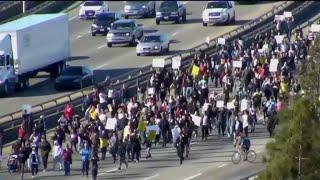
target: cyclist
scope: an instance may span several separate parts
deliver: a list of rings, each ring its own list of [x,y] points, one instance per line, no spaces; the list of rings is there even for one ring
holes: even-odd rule
[[[241,148],[243,152],[247,153],[250,149],[251,143],[249,138],[244,136],[242,138]],[[246,161],[247,160],[247,156],[246,155],[244,161]]]

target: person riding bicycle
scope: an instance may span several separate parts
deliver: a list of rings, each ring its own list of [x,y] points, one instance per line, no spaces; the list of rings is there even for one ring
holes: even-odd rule
[[[242,139],[241,148],[243,152],[248,153],[250,149],[251,143],[249,138],[245,136],[243,136]],[[247,159],[247,156],[246,155],[244,161],[248,160]]]

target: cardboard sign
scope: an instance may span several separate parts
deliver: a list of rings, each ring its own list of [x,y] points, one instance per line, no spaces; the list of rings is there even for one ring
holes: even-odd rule
[[[147,125],[146,130],[147,133],[151,131],[155,131],[157,135],[158,133],[159,135],[160,129],[158,125],[150,125],[152,126],[148,126]]]
[[[165,59],[161,58],[154,58],[152,63],[152,67],[159,68],[163,68],[165,64]]]
[[[312,24],[310,28],[310,31],[313,32],[320,32],[320,25],[318,24]]]
[[[284,35],[277,35],[276,34],[275,39],[277,43],[277,44],[281,44],[284,38]]]
[[[218,38],[218,44],[225,45],[225,38]]]
[[[286,18],[285,17],[284,15],[275,15],[275,19],[273,20],[278,21],[282,21]]]
[[[192,121],[193,121],[195,125],[200,127],[201,125],[201,117],[200,116],[192,115],[191,114]]]
[[[236,68],[241,68],[242,66],[242,61],[233,61],[233,67]]]
[[[114,130],[117,122],[116,118],[109,118],[107,121],[105,128],[109,130]]]
[[[277,72],[277,69],[279,61],[278,59],[271,59],[269,69],[270,72]]]
[[[283,14],[284,17],[287,18],[288,18],[292,17],[292,12],[286,12],[286,10]]]
[[[178,138],[179,138],[180,132],[181,131],[179,127],[178,128],[174,128],[171,130],[173,143],[175,143]]]
[[[227,109],[230,110],[234,109],[235,107],[234,108],[234,103],[230,102],[228,102],[227,105]]]
[[[31,114],[32,112],[32,106],[28,104],[24,104],[22,107],[22,111],[23,113],[21,114]]]
[[[222,100],[218,101],[217,102],[216,106],[219,108],[223,108],[224,106],[224,101],[220,101]]]
[[[248,109],[248,103],[246,99],[242,99],[244,100],[241,100],[241,106],[240,111],[244,111]]]
[[[106,121],[107,120],[106,115],[107,114],[101,114],[97,117],[99,117],[100,121]]]
[[[151,131],[147,132],[147,137],[149,141],[151,141],[155,140],[157,134],[156,131]]]
[[[192,74],[194,77],[198,76],[200,68],[198,67],[200,66],[194,65],[193,64],[192,70]]]
[[[179,56],[175,56],[177,57],[173,57],[172,60],[172,69],[179,69],[179,68],[181,65],[181,57]]]
[[[113,98],[113,90],[108,90],[108,98]]]
[[[209,38],[211,37],[206,37],[206,43],[209,44],[210,44],[211,39]]]
[[[153,95],[155,93],[155,89],[153,88],[148,88],[148,93],[149,95]]]

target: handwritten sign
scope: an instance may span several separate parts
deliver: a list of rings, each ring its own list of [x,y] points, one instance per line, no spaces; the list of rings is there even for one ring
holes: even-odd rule
[[[281,44],[284,38],[284,35],[277,35],[276,34],[275,39],[277,43],[277,44]]]
[[[287,18],[291,18],[292,16],[292,12],[286,12],[286,10],[283,14],[284,17]]]
[[[264,53],[264,49],[258,49],[258,51],[261,55],[262,54]]]
[[[227,109],[230,110],[235,108],[234,105],[234,103],[230,102],[228,102],[227,105]]]
[[[152,67],[159,68],[163,68],[165,64],[165,60],[162,58],[154,58],[152,63]]]
[[[108,90],[108,98],[113,98],[113,90]]]
[[[241,68],[242,66],[242,61],[233,61],[233,67],[236,68]]]
[[[320,32],[320,25],[318,24],[312,24],[310,28],[310,31],[313,32]]]
[[[172,58],[172,69],[179,69],[179,68],[181,65],[181,57],[180,56],[176,56]]]
[[[218,44],[225,45],[225,38],[218,38]]]
[[[124,129],[123,137],[123,141],[127,136],[128,135],[130,134],[130,130],[129,132],[130,129],[128,124]]]
[[[147,125],[146,130],[147,133],[151,131],[156,131],[157,135],[158,133],[159,135],[160,129],[158,125],[150,125],[152,126],[148,126]]]
[[[198,76],[200,68],[198,67],[200,66],[194,65],[193,64],[192,70],[192,74],[194,77]]]
[[[270,64],[269,71],[272,72],[277,72],[277,69],[279,61],[278,59],[271,59]]]
[[[248,101],[245,99],[244,98],[241,102],[241,106],[240,111],[244,111],[248,109]]]
[[[153,88],[148,88],[148,93],[149,95],[153,95],[155,93],[155,89]]]
[[[109,118],[107,121],[105,128],[109,130],[114,130],[116,125],[117,120],[114,118]]]
[[[224,106],[224,101],[220,101],[222,100],[218,101],[217,102],[216,106],[219,108],[223,108]]]
[[[273,20],[278,21],[282,21],[286,18],[285,17],[284,15],[275,15],[275,19]]]
[[[201,117],[200,116],[192,115],[191,116],[192,120],[196,126],[200,126],[201,124]]]

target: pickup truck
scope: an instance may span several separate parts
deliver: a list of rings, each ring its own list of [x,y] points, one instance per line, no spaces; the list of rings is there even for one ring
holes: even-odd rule
[[[107,35],[107,45],[108,47],[112,47],[113,44],[127,44],[132,45],[130,46],[136,45],[136,40],[141,38],[143,35],[143,33],[142,24],[137,24],[135,20],[128,20],[124,19],[122,20],[118,20],[113,23],[112,24],[110,29]]]
[[[173,21],[176,23],[180,23],[180,18],[184,23],[186,20],[186,5],[178,1],[163,1],[160,5],[156,13],[156,24],[159,25],[161,21]]]
[[[208,1],[205,8],[204,9],[202,14],[203,26],[207,26],[210,22],[210,24],[219,23],[224,23],[228,24],[236,22],[235,21],[235,5],[234,1]]]

